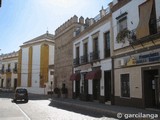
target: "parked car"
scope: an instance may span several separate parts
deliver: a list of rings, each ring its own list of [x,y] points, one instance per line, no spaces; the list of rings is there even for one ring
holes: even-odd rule
[[[23,101],[28,102],[28,93],[27,89],[23,88],[17,88],[15,91],[14,97],[14,101],[17,102],[17,100],[22,100],[20,101],[25,100]]]

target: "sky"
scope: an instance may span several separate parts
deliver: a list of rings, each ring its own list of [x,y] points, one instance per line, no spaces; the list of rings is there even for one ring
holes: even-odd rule
[[[39,36],[43,34],[44,34],[48,29],[49,33],[54,34],[55,30],[73,16],[77,14],[78,17],[83,16],[85,20],[88,16],[88,18],[93,18],[98,15],[103,5],[103,8],[107,8],[109,3],[113,0],[2,0],[2,5],[0,9],[0,54],[4,54],[19,50],[21,45],[25,42]]]

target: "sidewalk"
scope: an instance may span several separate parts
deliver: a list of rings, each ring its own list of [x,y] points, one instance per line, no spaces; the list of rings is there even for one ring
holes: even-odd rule
[[[109,105],[96,102],[89,102],[81,101],[76,99],[64,98],[52,98],[52,104],[61,104],[61,105],[70,107],[70,109],[73,108],[73,109],[76,108],[78,109],[91,111],[101,113],[101,115],[108,117],[112,117],[117,118],[117,114],[120,113],[123,117],[126,114],[139,114],[137,115],[144,114],[157,114],[159,116],[158,119],[160,119],[160,114],[160,110],[154,109],[144,109],[129,107],[119,106],[113,105]]]

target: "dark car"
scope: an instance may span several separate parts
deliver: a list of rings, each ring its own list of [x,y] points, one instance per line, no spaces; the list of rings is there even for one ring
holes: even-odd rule
[[[28,93],[27,89],[23,88],[18,88],[15,90],[14,101],[17,102],[17,100],[22,100],[20,101],[25,100],[23,101],[28,102]]]

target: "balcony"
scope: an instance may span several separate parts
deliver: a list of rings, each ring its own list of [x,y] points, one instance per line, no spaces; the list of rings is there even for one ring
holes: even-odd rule
[[[13,68],[13,73],[17,73],[17,68]]]
[[[104,51],[104,57],[106,58],[110,57],[110,49],[105,48]]]
[[[89,62],[88,59],[88,54],[81,56],[81,64],[85,64]]]
[[[90,53],[90,58],[91,62],[96,61],[94,60],[99,60],[100,59],[99,55],[99,51],[94,51]]]
[[[4,69],[1,69],[0,72],[0,74],[4,74]]]
[[[154,20],[156,19],[152,19],[150,23],[150,27],[151,25],[150,30],[150,35],[144,37],[139,39],[136,38],[136,29],[132,30],[128,36],[129,39],[128,40],[131,46],[132,44],[132,46],[135,45],[141,44],[143,47],[143,43],[152,41],[154,43],[153,39],[154,40],[160,38],[160,19]]]
[[[7,70],[6,68],[6,73],[9,72],[11,72],[11,69],[9,67]]]
[[[80,65],[80,58],[78,57],[74,59],[73,62],[74,66],[76,66]]]

